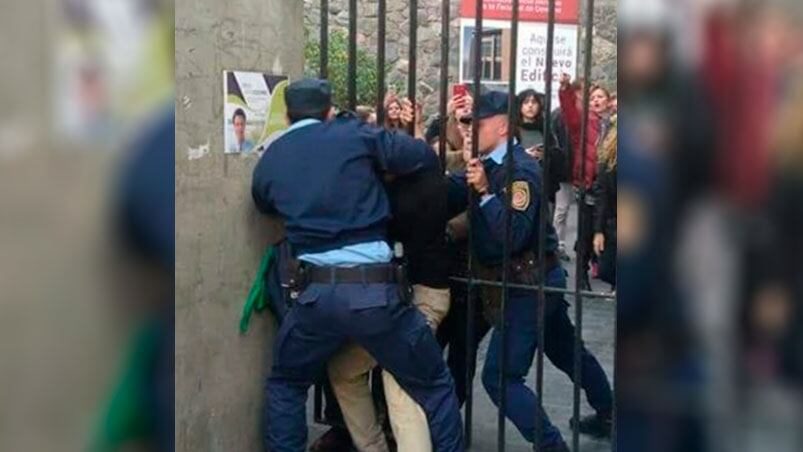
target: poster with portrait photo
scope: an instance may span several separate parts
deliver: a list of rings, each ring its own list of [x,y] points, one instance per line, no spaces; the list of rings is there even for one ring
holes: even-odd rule
[[[256,72],[234,71],[224,71],[224,153],[229,154],[260,154],[277,137],[286,129],[285,117],[286,111],[284,96],[288,81],[286,76]]]

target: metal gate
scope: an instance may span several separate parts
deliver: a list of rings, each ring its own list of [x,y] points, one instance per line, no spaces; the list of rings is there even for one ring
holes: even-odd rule
[[[538,339],[535,386],[539,405],[543,400],[543,351],[545,324],[545,293],[556,293],[575,296],[575,319],[573,415],[576,420],[580,418],[581,350],[584,299],[608,299],[615,302],[617,293],[602,293],[581,290],[580,280],[576,277],[574,290],[544,286],[546,269],[544,253],[548,206],[546,195],[551,140],[546,139],[543,161],[544,176],[540,193],[538,268],[540,285],[511,284],[507,270],[510,257],[511,227],[511,198],[513,178],[513,152],[507,152],[504,163],[507,189],[505,198],[506,212],[504,220],[506,234],[503,251],[503,274],[501,282],[478,279],[472,274],[473,244],[469,233],[468,278],[452,278],[453,281],[467,284],[467,345],[474,342],[474,304],[472,294],[474,289],[481,286],[502,287],[502,311],[506,306],[509,287],[537,292],[539,303],[537,319]],[[377,21],[377,124],[384,123],[386,21],[387,0],[378,0]],[[441,119],[447,116],[450,32],[450,0],[442,0],[441,19],[441,62],[439,111]],[[348,109],[354,111],[357,106],[357,0],[349,0],[348,53]],[[512,0],[512,12],[510,40],[509,118],[510,124],[515,124],[516,109],[516,64],[519,17],[519,0]],[[497,451],[505,451],[506,363],[505,352],[506,330],[504,320],[500,326],[500,367],[499,378],[500,396],[498,414]],[[408,98],[416,99],[418,0],[409,0],[409,39]],[[476,38],[483,35],[483,0],[476,0],[475,35],[472,52],[474,69],[473,89],[474,107],[476,112],[481,92],[481,39]],[[324,79],[328,77],[329,0],[321,0],[319,77]],[[594,0],[585,0],[584,51],[583,79],[590,80],[593,33]],[[468,449],[472,442],[473,392],[473,371],[467,368],[467,382],[464,425],[465,444]],[[546,74],[552,74],[556,0],[548,0],[548,11],[546,57]],[[545,114],[544,135],[550,137],[551,127],[548,113],[552,111],[552,77],[546,77],[544,110]],[[328,423],[323,415],[322,390],[316,386],[314,406],[316,423]],[[534,450],[538,451],[543,432],[540,416],[541,410],[536,410]],[[478,157],[478,119],[473,117],[472,157]],[[441,127],[439,155],[444,168],[446,156],[446,127]],[[583,113],[580,138],[581,148],[585,145],[588,125],[588,115]],[[584,113],[588,111],[591,83],[584,83],[583,101]],[[612,451],[616,449],[616,412],[614,399],[612,441]],[[572,436],[572,451],[579,451],[579,432],[575,429]],[[585,202],[587,194],[582,183],[577,200],[580,206]],[[475,209],[475,193],[469,189],[469,209]],[[585,181],[586,161],[581,158],[580,179]],[[575,276],[585,271],[581,260],[577,258]],[[580,239],[578,255],[584,255],[587,244]],[[512,126],[508,134],[508,149],[512,147],[514,137]],[[578,224],[582,224],[584,209],[578,208]],[[471,356],[467,356],[467,362],[472,363]]]

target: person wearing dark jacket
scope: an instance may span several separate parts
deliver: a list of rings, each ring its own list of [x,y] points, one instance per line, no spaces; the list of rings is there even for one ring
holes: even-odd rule
[[[491,327],[483,315],[482,301],[478,289],[472,292],[473,315],[474,337],[470,344],[467,340],[467,332],[469,308],[467,285],[461,282],[450,281],[450,311],[440,324],[437,335],[441,347],[448,350],[447,363],[455,382],[456,393],[460,406],[465,402],[469,388],[467,382],[472,381],[476,367],[476,357],[479,344],[487,334]],[[439,150],[439,139],[441,128],[445,125],[447,138],[446,169],[449,174],[465,171],[464,150],[471,148],[470,138],[463,137],[469,130],[468,126],[459,121],[470,113],[474,102],[470,95],[459,95],[452,98],[447,107],[448,117],[446,121],[433,122],[427,135],[427,141],[435,150]],[[450,276],[468,278],[468,216],[464,213],[450,220],[446,227],[447,249]]]
[[[427,145],[410,137],[367,126],[354,119],[335,119],[331,103],[331,85],[325,80],[305,79],[290,84],[285,94],[290,128],[265,151],[254,171],[252,193],[255,204],[263,214],[277,214],[284,219],[286,237],[305,268],[303,285],[277,334],[272,371],[267,383],[267,407],[264,421],[266,445],[270,450],[299,452],[306,449],[307,433],[305,404],[309,386],[333,355],[350,339],[365,348],[421,406],[427,418],[434,449],[457,451],[464,450],[462,425],[452,379],[442,358],[440,348],[424,318],[408,303],[405,280],[392,260],[393,254],[387,243],[387,223],[391,214],[389,200],[376,169],[402,177],[438,167],[437,157]]]
[[[467,170],[450,175],[449,198],[450,215],[468,210],[471,222],[472,251],[476,257],[477,273],[484,279],[500,280],[505,262],[504,241],[509,240],[511,262],[521,262],[512,266],[511,280],[517,283],[533,284],[535,273],[535,255],[541,242],[538,236],[540,208],[541,168],[517,142],[509,150],[508,141],[508,99],[506,93],[490,92],[481,97],[474,115],[479,123],[477,150],[478,158],[467,157]],[[501,362],[505,359],[505,399],[511,401],[504,413],[527,440],[538,445],[541,451],[569,451],[561,436],[544,411],[539,412],[541,425],[536,428],[534,415],[541,407],[536,394],[523,383],[537,347],[544,347],[544,354],[570,378],[574,378],[575,348],[575,331],[566,311],[568,305],[560,294],[548,294],[543,301],[535,299],[531,292],[511,288],[504,310],[501,303],[502,291],[487,287],[482,287],[483,311],[493,328],[481,380],[492,401],[499,404],[503,389],[499,381]],[[581,365],[582,385],[589,401],[597,414],[569,422],[581,432],[603,435],[610,433],[613,401],[610,385],[599,361],[582,346],[578,358]],[[544,265],[547,271],[544,283],[553,287],[566,287],[566,274],[556,257],[557,239],[548,222],[544,242]],[[545,324],[549,325],[542,344],[538,343],[538,332],[533,321],[540,302],[545,303]],[[506,185],[504,161],[507,157],[512,164],[513,172],[509,207],[505,205],[502,195]],[[503,324],[507,335],[504,344],[500,343],[499,328]],[[475,190],[474,205],[469,209],[469,190]],[[511,208],[510,223],[505,225],[506,208]]]
[[[391,216],[388,225],[388,242],[394,245],[396,258],[404,262],[409,283],[412,287],[412,301],[434,332],[449,310],[450,301],[448,276],[449,264],[445,234],[447,219],[447,179],[439,166],[400,176],[385,175],[385,187],[390,205]],[[343,418],[350,432],[356,449],[369,452],[383,452],[392,449],[385,437],[381,420],[383,416],[375,410],[375,405],[381,412],[384,402],[376,403],[376,395],[386,403],[388,416],[398,450],[431,451],[433,446],[426,416],[421,408],[386,370],[369,387],[369,374],[377,363],[364,348],[352,343],[342,349],[330,360],[328,367],[330,380],[342,408]],[[402,103],[401,121],[406,126],[412,122],[416,106],[405,99]]]
[[[597,179],[594,188],[596,203],[594,207],[593,224],[594,235],[593,240],[593,251],[599,256],[600,266],[599,278],[615,287],[616,269],[616,249],[617,181],[617,135],[616,120],[614,120],[602,147]]]
[[[275,317],[280,326],[291,307],[290,290],[285,287],[291,279],[290,272],[293,253],[292,248],[286,238],[274,245],[274,263],[267,268],[264,277],[264,288],[269,302],[268,307]],[[308,449],[312,452],[335,452],[352,450],[353,444],[351,437],[347,429],[343,425],[343,415],[326,373],[322,372],[315,381],[322,387],[324,402],[324,416],[327,421],[332,423],[332,427],[314,441]]]
[[[543,155],[547,141],[544,131],[545,122],[543,105],[544,105],[543,95],[530,88],[517,95],[517,106],[518,118],[517,131],[520,142],[527,153],[537,159],[539,163],[543,163]],[[542,168],[547,181],[547,197],[553,209],[556,202],[556,194],[560,188],[560,180],[565,160],[554,135],[550,134],[549,141],[550,147],[549,168]]]
[[[592,225],[593,207],[595,202],[593,194],[593,185],[596,178],[598,148],[607,131],[609,121],[608,108],[609,93],[599,85],[591,85],[589,103],[585,108],[582,103],[583,84],[571,83],[569,76],[565,73],[560,80],[559,98],[574,152],[571,157],[571,182],[577,193],[578,200],[585,193],[584,202],[578,203],[578,233],[575,250],[584,270],[576,276],[582,289],[587,290],[591,289],[587,273],[592,256],[592,244],[593,236]],[[583,136],[582,126],[584,115],[588,122]]]
[[[559,108],[553,111],[550,117],[552,133],[561,155],[563,165],[560,167],[560,171],[554,174],[555,179],[559,186],[559,189],[555,197],[555,206],[553,218],[553,225],[558,236],[559,242],[558,252],[561,259],[565,260],[569,259],[566,252],[565,241],[567,226],[568,213],[571,205],[574,201],[574,190],[570,181],[571,168],[573,149],[567,125],[562,110]]]

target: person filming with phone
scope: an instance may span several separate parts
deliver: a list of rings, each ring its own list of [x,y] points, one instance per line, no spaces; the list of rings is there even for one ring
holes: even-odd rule
[[[553,215],[556,198],[556,194],[560,188],[560,182],[565,171],[565,157],[558,144],[554,134],[550,133],[550,144],[549,169],[544,168],[544,156],[546,139],[545,130],[544,95],[532,89],[528,89],[520,93],[517,97],[517,111],[518,115],[516,133],[525,152],[537,160],[541,164],[543,172],[546,178],[547,193],[550,209],[550,219]]]

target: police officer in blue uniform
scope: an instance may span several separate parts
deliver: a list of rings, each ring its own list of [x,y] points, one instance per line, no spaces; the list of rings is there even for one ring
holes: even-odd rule
[[[290,285],[293,276],[292,267],[294,262],[291,245],[284,239],[278,243],[274,245],[274,264],[269,266],[264,277],[264,289],[268,296],[268,308],[273,314],[280,326],[290,309],[292,303]],[[324,403],[323,414],[327,422],[331,423],[330,429],[317,438],[310,446],[310,452],[324,452],[349,451],[353,449],[353,444],[350,434],[345,426],[341,409],[330,384],[328,375],[324,373],[318,377],[315,383],[321,385]]]
[[[290,129],[269,146],[253,173],[252,195],[259,210],[267,214],[278,214],[284,218],[286,235],[303,270],[299,275],[301,291],[283,322],[275,340],[272,371],[267,383],[266,444],[271,451],[303,451],[307,442],[306,399],[309,386],[335,351],[348,340],[354,340],[371,354],[423,408],[429,422],[434,449],[440,451],[462,451],[462,427],[452,379],[441,355],[441,351],[425,319],[408,301],[402,272],[391,262],[392,252],[386,241],[386,227],[390,212],[388,200],[381,179],[383,173],[405,175],[436,167],[438,157],[425,143],[407,136],[368,126],[348,117],[333,119],[330,84],[322,80],[306,79],[292,83],[285,92]]]
[[[479,121],[478,146],[480,157],[468,162],[466,171],[450,175],[449,200],[451,215],[467,209],[468,190],[477,191],[477,205],[471,218],[474,252],[479,262],[479,275],[484,278],[500,278],[505,236],[505,170],[503,164],[507,153],[508,115],[508,97],[506,93],[490,92],[482,95],[475,113]],[[532,363],[537,344],[537,293],[509,288],[507,305],[504,314],[507,329],[506,402],[506,415],[528,441],[535,442],[535,409],[541,410],[542,428],[541,451],[569,451],[560,433],[540,407],[536,395],[524,382]],[[517,142],[511,150],[514,166],[511,200],[511,256],[510,275],[514,283],[534,284],[538,266],[536,262],[542,173],[538,162],[526,153]],[[546,294],[546,335],[545,353],[554,364],[571,377],[573,373],[574,342],[574,328],[568,317],[566,302],[560,294]],[[582,346],[583,386],[593,407],[610,413],[612,404],[610,387],[601,367],[595,358]],[[482,375],[483,385],[494,403],[498,404],[500,396],[498,377],[500,365],[499,349],[500,335],[498,329],[494,327]],[[566,274],[556,255],[558,241],[552,225],[547,221],[546,254],[546,286],[566,288]],[[499,312],[500,290],[482,290],[486,313],[497,326],[504,315]]]

